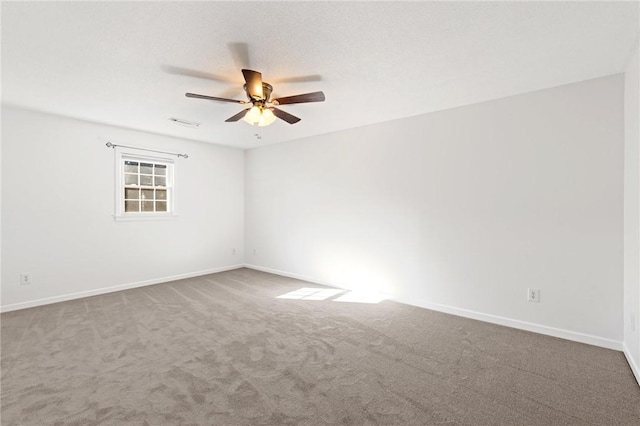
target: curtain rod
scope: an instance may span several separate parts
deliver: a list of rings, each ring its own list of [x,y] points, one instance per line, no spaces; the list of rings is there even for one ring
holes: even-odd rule
[[[135,147],[131,146],[121,145],[114,144],[110,142],[106,142],[106,146],[110,148],[121,147],[134,149],[153,152],[174,155],[178,157],[188,158],[188,155],[186,154],[177,153],[162,151],[150,149]]]

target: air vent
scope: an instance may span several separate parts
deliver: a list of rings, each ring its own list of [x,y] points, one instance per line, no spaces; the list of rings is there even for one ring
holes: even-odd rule
[[[194,122],[178,118],[171,117],[169,120],[177,124],[187,127],[193,128],[197,128],[202,124],[200,123]]]

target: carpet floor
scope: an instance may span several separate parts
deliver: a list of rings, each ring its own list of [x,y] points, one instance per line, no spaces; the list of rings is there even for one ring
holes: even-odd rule
[[[326,291],[304,299],[276,298],[304,287],[322,288],[305,282],[247,269],[231,271],[1,314],[1,425],[15,425],[501,425],[640,425],[640,390],[621,352],[489,324],[388,301],[375,304],[336,302],[337,294],[323,301]]]

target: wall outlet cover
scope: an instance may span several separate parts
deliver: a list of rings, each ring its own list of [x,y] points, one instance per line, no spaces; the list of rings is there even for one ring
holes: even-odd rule
[[[31,273],[21,273],[20,276],[20,284],[23,285],[28,285],[32,283],[32,280]]]

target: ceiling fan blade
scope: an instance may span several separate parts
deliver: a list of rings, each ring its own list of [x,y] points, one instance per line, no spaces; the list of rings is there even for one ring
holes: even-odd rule
[[[203,99],[210,100],[225,102],[228,102],[244,104],[248,102],[247,101],[231,99],[218,97],[209,96],[190,93],[186,93],[185,96],[187,97]]]
[[[321,75],[317,74],[312,75],[307,75],[301,76],[289,77],[270,79],[274,84],[281,83],[295,83],[310,82],[314,82],[321,81],[322,79]]]
[[[244,117],[249,109],[251,108],[248,108],[244,110],[225,120],[225,122],[234,122],[238,121]]]
[[[250,65],[248,44],[243,42],[233,42],[228,44],[229,49],[236,68],[244,69],[249,67]]]
[[[304,103],[315,102],[320,102],[325,101],[325,94],[321,91],[285,97],[272,100],[273,103],[281,105],[288,104]]]
[[[272,110],[275,116],[289,123],[290,124],[294,124],[300,121],[301,121],[301,119],[297,117],[282,110],[273,107],[269,108]]]
[[[166,72],[170,74],[192,77],[221,82],[230,83],[237,83],[231,79],[226,77],[200,71],[179,67],[172,66],[168,65],[164,65],[160,67]]]
[[[242,69],[243,76],[246,82],[247,91],[250,96],[255,99],[264,100],[264,97],[262,83],[262,76],[260,72],[255,71],[246,69]]]

